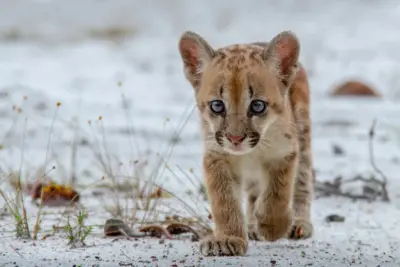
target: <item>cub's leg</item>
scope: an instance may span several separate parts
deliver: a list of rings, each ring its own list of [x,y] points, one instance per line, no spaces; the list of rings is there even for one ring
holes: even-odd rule
[[[293,206],[295,214],[295,221],[289,234],[287,238],[294,239],[306,239],[312,236],[313,232],[313,226],[311,222],[310,210],[311,208],[311,203],[313,195],[313,177],[311,165],[310,156],[306,154],[302,154],[300,158],[300,163],[295,183],[294,195],[293,200]]]
[[[200,242],[200,250],[203,255],[208,256],[242,256],[247,252],[248,246],[248,241],[243,212],[241,206],[241,181],[231,173],[229,164],[226,159],[220,156],[209,153],[205,155],[204,162],[205,179],[208,195],[210,200],[212,217],[215,223],[216,228],[213,235],[203,238]]]
[[[256,201],[260,193],[259,192],[259,187],[257,183],[252,183],[247,187],[246,191],[247,195],[246,216],[248,228],[248,236],[250,240],[254,240],[258,241],[265,240],[264,238],[260,233],[258,229],[257,219],[254,214],[255,206]]]
[[[292,224],[293,214],[291,203],[295,173],[297,166],[297,154],[294,153],[287,156],[281,163],[269,164],[265,166],[265,171],[267,171],[269,175],[268,183],[267,186],[258,198],[255,204],[255,216],[258,222],[258,228],[262,236],[269,241],[276,241],[287,234]]]
[[[298,131],[299,151],[299,166],[297,171],[296,178],[293,201],[293,205],[295,214],[295,221],[292,228],[288,236],[291,239],[298,239],[311,237],[313,233],[313,228],[310,217],[310,213],[311,203],[313,196],[314,177],[312,173],[311,135],[310,104],[310,93],[307,75],[304,68],[301,67],[294,81],[290,90],[290,99],[296,123],[296,127]]]

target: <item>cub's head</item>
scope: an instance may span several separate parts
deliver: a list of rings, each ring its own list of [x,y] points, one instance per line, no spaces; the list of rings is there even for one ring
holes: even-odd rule
[[[238,45],[233,45],[215,50],[198,34],[191,32],[185,32],[179,42],[179,51],[183,61],[185,74],[195,90],[197,105],[201,115],[205,134],[205,140],[209,149],[218,150],[223,150],[231,154],[240,155],[246,154],[255,148],[269,146],[267,133],[274,132],[274,126],[287,119],[288,114],[287,109],[288,101],[287,92],[296,73],[299,54],[299,43],[295,35],[290,32],[283,32],[274,37],[269,43],[261,43]]]

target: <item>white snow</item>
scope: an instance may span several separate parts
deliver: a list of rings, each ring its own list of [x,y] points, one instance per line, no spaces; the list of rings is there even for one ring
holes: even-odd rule
[[[12,197],[13,193],[6,181],[10,171],[17,172],[22,165],[23,179],[34,180],[34,171],[45,164],[45,171],[55,165],[58,169],[48,172],[52,179],[62,182],[69,181],[71,161],[71,145],[75,136],[73,121],[75,116],[79,123],[78,138],[102,148],[105,135],[106,149],[102,152],[116,158],[115,169],[121,161],[124,174],[132,174],[128,161],[149,160],[147,174],[157,165],[157,153],[165,156],[176,131],[181,133],[167,164],[179,175],[164,171],[156,181],[184,198],[188,189],[196,190],[176,166],[186,171],[192,168],[195,175],[201,180],[201,163],[202,143],[192,89],[184,77],[177,47],[180,34],[186,30],[196,31],[216,47],[236,42],[267,41],[281,30],[292,30],[299,36],[302,46],[301,59],[309,74],[312,93],[312,150],[318,181],[331,180],[339,175],[349,179],[358,174],[373,173],[368,154],[368,131],[373,119],[378,119],[375,147],[376,163],[388,177],[391,203],[352,202],[347,199],[332,197],[314,200],[313,209],[315,235],[311,240],[292,242],[284,240],[275,243],[251,242],[247,257],[219,258],[202,258],[198,251],[198,243],[175,240],[159,244],[159,240],[117,241],[103,237],[100,228],[87,240],[88,248],[68,249],[66,237],[57,235],[42,241],[23,241],[15,239],[12,216],[0,215],[0,266],[79,266],[116,266],[120,263],[131,263],[135,266],[214,266],[236,265],[249,266],[271,266],[274,259],[277,266],[343,266],[400,266],[400,178],[399,174],[400,156],[399,130],[395,131],[390,126],[400,128],[400,59],[398,26],[400,22],[400,4],[395,1],[382,2],[369,0],[339,1],[251,0],[247,1],[121,0],[115,1],[77,0],[62,1],[50,0],[6,0],[0,9],[0,146],[1,188]],[[328,93],[337,83],[353,78],[368,82],[384,95],[382,99],[329,98]],[[104,175],[88,146],[81,145],[78,150],[77,175],[81,189],[96,182]],[[92,198],[90,189],[82,192],[82,203],[89,212],[88,224],[102,224],[109,216],[102,206],[104,202]],[[114,41],[90,38],[90,32],[117,28],[133,34],[127,39]],[[44,233],[62,216],[58,209],[50,210],[56,214],[46,215],[42,225]],[[324,223],[325,216],[334,213],[346,216],[345,223]],[[333,155],[332,144],[340,145],[346,153],[341,156]],[[36,207],[27,203],[32,227],[35,220]],[[197,210],[208,206],[195,200],[190,202]],[[49,132],[57,109],[48,152]],[[14,105],[23,109],[21,115],[12,110]],[[128,104],[128,109],[123,109],[123,98]],[[5,201],[0,197],[0,209]],[[94,144],[97,137],[101,145]],[[62,105],[56,109],[56,101]]]

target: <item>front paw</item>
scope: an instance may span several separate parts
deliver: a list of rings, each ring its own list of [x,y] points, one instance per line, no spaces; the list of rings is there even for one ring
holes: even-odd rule
[[[200,252],[205,256],[243,256],[247,252],[248,246],[247,241],[241,238],[233,236],[210,236],[203,238],[200,242]]]
[[[293,215],[291,209],[281,214],[272,214],[264,216],[257,216],[258,222],[258,228],[262,236],[268,241],[275,241],[283,237],[287,234],[290,229],[292,222]]]
[[[248,236],[249,240],[261,241],[265,241],[265,239],[261,234],[256,225],[249,225],[248,228]]]
[[[293,225],[292,226],[291,230],[288,235],[288,238],[291,239],[297,240],[302,239],[307,239],[311,237],[313,233],[313,226],[311,222],[309,220],[305,219],[296,219]]]

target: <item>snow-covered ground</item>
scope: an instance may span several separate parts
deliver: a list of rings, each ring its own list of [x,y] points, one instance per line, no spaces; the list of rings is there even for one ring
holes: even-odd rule
[[[375,147],[375,161],[388,177],[392,203],[365,203],[334,197],[315,200],[313,207],[315,234],[312,240],[298,242],[280,241],[275,243],[251,242],[248,256],[240,258],[201,258],[196,244],[185,241],[168,241],[160,245],[158,240],[116,241],[102,237],[101,230],[87,239],[88,248],[68,249],[66,238],[58,236],[35,242],[16,240],[12,232],[13,222],[9,215],[0,215],[0,266],[115,266],[131,263],[135,266],[220,266],[230,265],[255,266],[276,266],[400,266],[400,145],[398,136],[400,129],[400,59],[398,26],[400,22],[400,4],[395,1],[289,1],[190,1],[74,0],[66,1],[44,0],[9,0],[1,2],[0,15],[0,165],[3,176],[0,187],[13,196],[6,181],[9,174],[22,168],[23,178],[34,179],[36,169],[44,166],[53,180],[66,181],[71,176],[72,140],[78,140],[77,161],[77,178],[81,188],[96,183],[104,174],[88,145],[93,145],[117,160],[114,167],[123,169],[122,173],[130,174],[129,162],[149,160],[148,174],[156,167],[157,152],[167,160],[174,173],[165,170],[156,180],[170,190],[183,196],[188,188],[196,190],[176,166],[186,171],[190,169],[201,179],[201,160],[202,146],[192,89],[184,78],[176,43],[184,30],[195,30],[216,47],[236,42],[266,41],[282,30],[292,30],[298,35],[302,44],[301,59],[309,74],[312,93],[313,155],[318,181],[332,180],[340,174],[345,178],[373,172],[368,155],[368,131],[373,119],[378,119]],[[338,83],[353,78],[368,82],[384,95],[382,99],[329,98],[328,92]],[[100,225],[108,217],[100,203],[86,189],[82,194],[82,203],[90,213],[88,222]],[[328,224],[324,220],[326,215],[337,213],[347,218],[343,223]],[[114,33],[129,36],[124,39],[108,40],[100,37]],[[333,153],[332,145],[339,145],[346,152],[340,156]],[[178,131],[180,135],[169,158],[167,153]],[[46,219],[43,223],[43,231],[50,231],[53,221]],[[28,213],[33,216],[37,209],[28,203]],[[387,126],[399,127],[397,133]],[[5,201],[0,198],[0,209]]]

